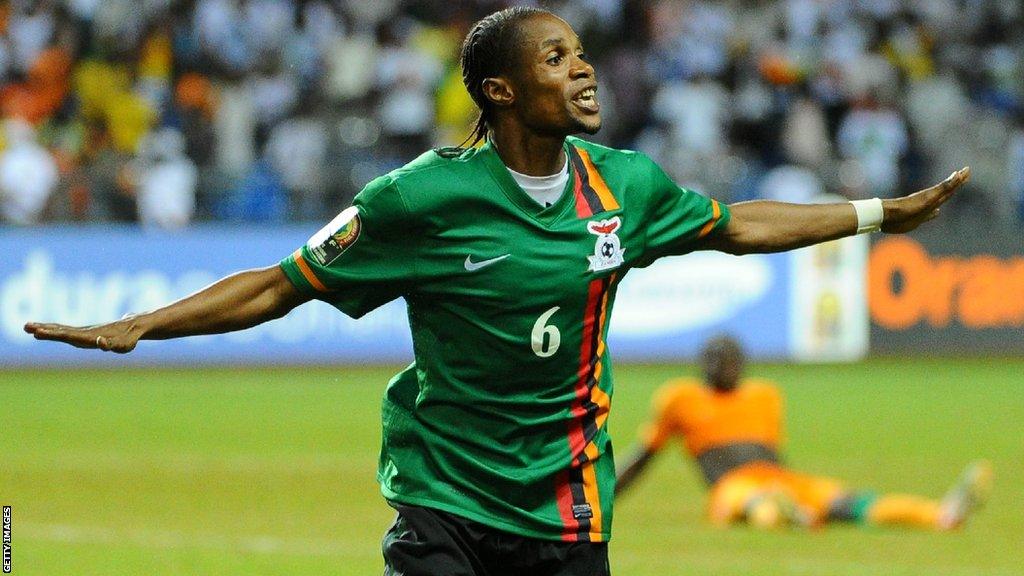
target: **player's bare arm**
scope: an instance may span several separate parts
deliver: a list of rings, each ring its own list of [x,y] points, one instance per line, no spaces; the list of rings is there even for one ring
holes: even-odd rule
[[[751,201],[730,205],[731,220],[721,232],[709,236],[701,248],[718,250],[733,254],[780,252],[856,234],[859,223],[857,211],[852,203],[803,205],[769,201]],[[936,217],[940,208],[970,176],[970,169],[966,167],[955,172],[939,184],[900,198],[882,200],[881,231],[888,233],[905,233]]]
[[[617,496],[624,492],[641,474],[646,468],[657,452],[651,448],[641,447],[635,451],[617,473],[616,482],[614,493]]]
[[[277,265],[265,268],[243,271],[227,277],[183,299],[149,312],[129,315],[117,321],[85,327],[75,327],[58,324],[29,322],[23,328],[37,339],[64,342],[80,348],[93,348],[120,353],[132,352],[140,339],[157,340],[204,334],[215,334],[245,329],[282,316],[309,299],[297,290]]]

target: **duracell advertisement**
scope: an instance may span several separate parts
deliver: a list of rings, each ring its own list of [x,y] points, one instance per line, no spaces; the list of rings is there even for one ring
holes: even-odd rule
[[[1018,227],[994,228],[979,222],[979,226],[967,226],[951,229],[941,226],[909,235],[897,236],[878,235],[872,245],[868,261],[868,307],[871,324],[871,352],[930,355],[963,354],[1019,354],[1024,352],[1024,235]]]

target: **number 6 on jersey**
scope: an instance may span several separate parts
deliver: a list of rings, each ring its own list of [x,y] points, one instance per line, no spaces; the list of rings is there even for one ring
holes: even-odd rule
[[[560,308],[558,305],[545,312],[538,318],[533,327],[531,334],[531,346],[534,353],[541,358],[546,358],[555,354],[560,346],[560,333],[557,327],[553,325],[546,325],[551,316],[557,312]],[[545,347],[545,334],[548,338]]]

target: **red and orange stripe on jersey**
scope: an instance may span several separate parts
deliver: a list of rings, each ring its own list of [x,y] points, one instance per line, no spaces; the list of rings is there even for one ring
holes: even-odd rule
[[[593,280],[590,284],[580,352],[580,362],[575,390],[576,399],[571,408],[572,419],[568,431],[569,452],[574,455],[571,468],[562,473],[556,484],[556,495],[559,511],[565,528],[563,539],[568,541],[585,540],[596,542],[602,541],[603,516],[597,475],[593,461],[598,455],[593,439],[604,424],[610,409],[610,397],[599,385],[601,378],[609,295],[617,274]],[[589,507],[589,517],[580,517],[576,512],[580,506]]]

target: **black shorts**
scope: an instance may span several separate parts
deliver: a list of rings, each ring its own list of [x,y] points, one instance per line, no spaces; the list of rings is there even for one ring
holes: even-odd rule
[[[385,563],[384,576],[609,576],[607,543],[549,541],[525,537],[497,530],[458,516],[430,508],[389,503],[399,512],[395,521],[384,537],[382,546]]]

